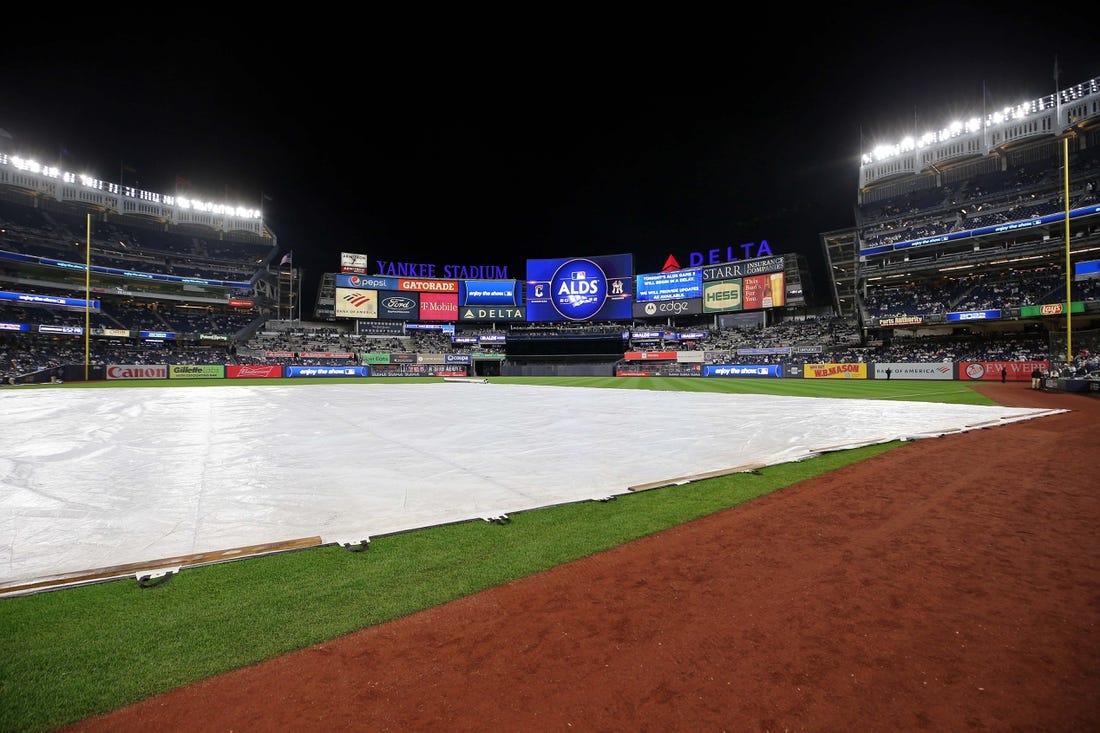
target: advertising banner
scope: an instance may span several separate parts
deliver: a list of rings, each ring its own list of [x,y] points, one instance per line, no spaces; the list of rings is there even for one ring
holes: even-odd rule
[[[366,289],[355,289],[336,287],[334,313],[338,317],[377,319],[378,315],[378,291]]]
[[[451,321],[458,320],[458,293],[421,292],[419,296],[419,320],[426,321]]]
[[[346,273],[365,274],[368,272],[368,256],[364,254],[341,252],[341,271]]]
[[[286,377],[370,377],[370,369],[365,366],[287,366],[286,371]]]
[[[337,288],[365,289],[378,290],[388,290],[397,291],[399,282],[397,277],[376,276],[356,274],[337,274],[335,284]]]
[[[30,331],[30,324],[4,322],[0,322],[0,331]]]
[[[166,339],[176,339],[176,333],[174,332],[154,331],[139,331],[139,338]]]
[[[79,326],[44,324],[38,325],[38,333],[80,335],[84,333],[83,327]]]
[[[123,329],[102,328],[99,333],[104,336],[113,337],[118,337],[127,338],[131,336],[131,330]]]
[[[390,353],[360,353],[360,362],[363,364],[369,364],[373,365],[390,363]]]
[[[380,365],[372,368],[371,376],[378,377],[407,377],[436,376],[443,377],[447,376],[456,377],[462,377],[467,376],[467,367],[460,365],[425,364],[391,364],[389,365]]]
[[[877,380],[894,379],[921,380],[953,380],[956,376],[953,362],[922,363],[878,362],[873,364],[873,378]]]
[[[483,306],[479,307],[465,306],[459,308],[459,321],[526,321],[526,309],[522,306],[499,306],[493,307]]]
[[[447,363],[444,354],[440,353],[417,353],[417,363],[424,364],[443,364]]]
[[[983,310],[959,312],[950,312],[945,315],[948,322],[982,320],[991,320],[1001,318],[1001,312],[998,308],[991,310]]]
[[[283,367],[280,365],[226,365],[226,378],[281,378],[283,375]]]
[[[781,378],[783,374],[781,364],[769,364],[765,365],[703,365],[702,370],[702,377],[762,377]]]
[[[457,354],[449,353],[445,355],[445,364],[471,364],[471,354]]]
[[[162,364],[158,365],[107,365],[105,375],[107,380],[168,379],[168,365]]]
[[[877,321],[880,326],[905,326],[920,325],[924,323],[924,316],[896,316],[892,317],[881,318]]]
[[[1045,374],[1050,370],[1050,360],[1035,360],[1033,361],[964,361],[958,363],[958,379],[968,381],[998,381],[1002,379],[1002,368],[1005,372],[1004,377],[1005,381],[1030,381],[1032,371],[1037,368]]]
[[[867,379],[867,363],[820,363],[818,364],[805,364],[803,377],[809,379]]]
[[[704,282],[721,281],[738,279],[752,275],[775,272],[782,272],[784,268],[784,260],[782,256],[775,256],[771,257],[758,258],[728,262],[704,267],[701,269]]]
[[[679,351],[677,354],[677,361],[680,363],[705,363],[705,352],[701,351]]]
[[[742,280],[732,280],[728,281],[718,281],[704,284],[702,303],[704,313],[725,311],[742,310],[743,306],[742,285]]]
[[[784,273],[772,273],[774,274],[746,277],[743,281],[743,308],[748,309],[760,309],[776,307],[784,305]]]
[[[324,352],[307,351],[298,353],[301,358],[314,359],[349,359],[354,358],[354,354],[350,352]]]
[[[630,320],[632,316],[633,288],[633,254],[624,254],[583,258],[527,260],[526,300],[528,322],[570,322],[594,320]]]
[[[516,306],[520,304],[521,298],[518,281],[514,280],[460,280],[459,301],[462,306]]]
[[[702,298],[697,297],[689,299],[673,300],[653,300],[646,302],[635,302],[633,306],[633,316],[637,318],[666,317],[685,315],[697,315],[703,313],[703,303]]]
[[[222,379],[225,375],[225,365],[169,365],[168,370],[170,379],[184,378],[193,379]]]
[[[1088,261],[1082,261],[1074,263],[1074,273],[1073,275],[1074,281],[1079,281],[1100,278],[1100,260],[1090,260]]]
[[[100,312],[100,301],[70,298],[38,294],[0,291],[0,300],[11,301],[15,304],[42,305],[58,306],[70,310],[82,310],[86,309],[96,312]]]
[[[421,279],[405,278],[398,278],[398,285],[397,290],[404,292],[415,292],[449,294],[455,295],[455,301],[457,306],[457,296],[459,289],[458,280]]]
[[[671,363],[667,362],[662,363],[654,362],[643,365],[639,361],[631,364],[617,366],[615,376],[632,377],[652,376],[657,377],[701,377],[702,364]]]
[[[634,360],[676,360],[678,351],[658,351],[640,352],[634,351],[624,353],[624,359],[629,361]]]
[[[418,320],[420,312],[420,302],[418,293],[405,293],[397,291],[378,291],[378,314],[380,319],[397,320]]]
[[[1044,304],[1035,306],[1022,306],[1020,310],[1020,316],[1025,318],[1036,317],[1066,315],[1066,303],[1061,303]],[[1083,313],[1085,310],[1085,305],[1083,301],[1075,301],[1071,303],[1070,310],[1071,313]]]

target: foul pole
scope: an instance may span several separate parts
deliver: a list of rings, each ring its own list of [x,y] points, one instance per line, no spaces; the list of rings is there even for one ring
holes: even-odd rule
[[[1072,364],[1072,300],[1071,285],[1072,281],[1070,247],[1070,183],[1068,141],[1066,136],[1063,140],[1064,164],[1064,195],[1065,213],[1064,226],[1065,248],[1065,273],[1066,311],[1066,364]]]
[[[90,351],[89,347],[90,329],[90,263],[92,227],[92,216],[90,212],[86,216],[86,246],[85,281],[85,315],[84,338],[84,381],[87,382],[89,378],[89,373]]]

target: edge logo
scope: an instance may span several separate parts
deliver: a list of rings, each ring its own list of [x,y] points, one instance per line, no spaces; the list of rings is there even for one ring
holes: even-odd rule
[[[655,315],[659,312],[663,314],[674,315],[679,315],[685,313],[689,310],[689,304],[682,300],[665,300],[647,302],[644,306],[644,310],[645,314],[650,316]]]

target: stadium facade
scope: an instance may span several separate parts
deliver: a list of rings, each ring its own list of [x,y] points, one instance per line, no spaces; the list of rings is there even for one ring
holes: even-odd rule
[[[1076,291],[1080,282],[1095,276],[1095,262],[1100,256],[1100,78],[1095,78],[1037,99],[994,108],[988,99],[975,99],[975,116],[964,122],[945,120],[941,130],[874,148],[862,155],[853,227],[821,233],[833,307],[840,316],[858,321],[865,343],[889,342],[893,338],[980,329],[1048,333],[1054,353],[1077,331],[1095,330],[1100,324],[1100,303]],[[1067,287],[1075,292],[1067,299]]]

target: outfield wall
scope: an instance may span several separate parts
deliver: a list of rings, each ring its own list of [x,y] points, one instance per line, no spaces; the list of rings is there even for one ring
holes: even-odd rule
[[[1030,381],[1033,370],[1037,368],[1046,376],[1052,367],[1049,360],[936,362],[814,363],[787,362],[752,364],[707,364],[670,358],[624,360],[615,364],[574,364],[562,363],[514,364],[505,360],[501,362],[503,376],[585,376],[792,379],[1001,381],[1015,382]],[[46,383],[60,381],[117,381],[163,379],[239,379],[415,377],[458,377],[477,376],[473,363],[456,363],[450,358],[419,359],[412,355],[406,362],[329,366],[283,365],[188,365],[154,364],[68,365],[22,377],[12,384]]]

